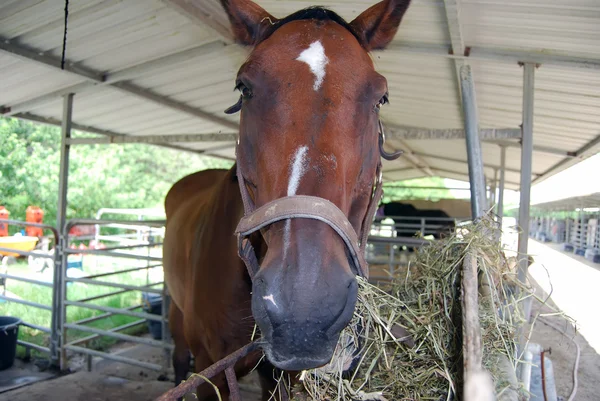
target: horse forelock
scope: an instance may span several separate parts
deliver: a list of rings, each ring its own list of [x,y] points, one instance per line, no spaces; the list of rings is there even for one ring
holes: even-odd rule
[[[337,13],[322,6],[311,6],[293,13],[282,19],[280,19],[273,23],[266,29],[262,40],[267,38],[280,28],[291,22],[307,20],[326,21],[332,21],[343,27],[352,34],[363,47],[364,47],[363,39],[347,21]]]

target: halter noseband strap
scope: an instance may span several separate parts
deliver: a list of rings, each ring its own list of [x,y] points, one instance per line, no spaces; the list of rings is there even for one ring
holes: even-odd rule
[[[252,279],[260,267],[253,247],[247,236],[265,227],[278,221],[294,218],[306,218],[321,221],[329,225],[343,240],[351,256],[357,274],[362,277],[368,279],[369,275],[369,268],[364,256],[372,220],[382,195],[382,165],[380,160],[377,166],[375,182],[367,210],[362,222],[360,236],[356,232],[343,212],[333,203],[323,198],[311,196],[299,195],[288,196],[273,200],[257,209],[249,195],[239,162],[237,166],[237,176],[245,212],[236,229],[235,233],[238,238],[238,254],[245,264]],[[379,146],[381,156],[388,160],[394,159],[400,156],[401,152],[390,154],[385,153],[382,147],[384,139],[382,126],[379,121]]]

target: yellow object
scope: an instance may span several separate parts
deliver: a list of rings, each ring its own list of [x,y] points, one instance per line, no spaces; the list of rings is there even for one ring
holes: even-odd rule
[[[37,237],[25,236],[10,236],[6,237],[0,237],[0,248],[8,248],[21,251],[31,251],[34,249],[38,239]],[[0,255],[19,257],[20,255],[16,253],[5,251],[0,251]]]

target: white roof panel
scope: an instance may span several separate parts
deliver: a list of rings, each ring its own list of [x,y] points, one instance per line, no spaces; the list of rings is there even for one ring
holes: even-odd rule
[[[238,100],[233,90],[235,74],[247,55],[247,50],[231,44],[213,26],[228,23],[217,0],[190,1],[185,3],[190,7],[203,6],[205,13],[192,14],[172,6],[170,0],[125,1],[113,0],[82,0],[70,3],[66,52],[67,66],[76,73],[59,70],[64,23],[64,0],[22,0],[0,2],[0,111],[20,117],[56,123],[62,116],[60,92],[77,84],[73,114],[74,122],[95,132],[106,131],[130,135],[168,135],[236,132],[239,115],[227,116],[222,112]],[[461,129],[463,117],[454,58],[464,58],[472,66],[481,128],[519,128],[522,118],[523,69],[516,61],[542,60],[535,74],[534,144],[533,169],[535,179],[541,180],[597,152],[600,148],[600,3],[596,0],[529,0],[506,2],[495,0],[460,0],[460,26],[468,57],[453,55],[448,20],[443,0],[413,1],[391,46],[387,50],[372,54],[376,69],[387,78],[391,103],[382,110],[382,121],[389,126],[434,129]],[[444,177],[466,179],[468,175],[464,140],[397,140],[389,137],[388,145],[415,153],[418,161],[406,155],[393,162],[384,162],[385,177],[390,181],[424,176],[429,171]],[[375,0],[324,0],[319,2],[350,20],[373,4]],[[312,0],[256,0],[277,18],[314,4]],[[513,140],[508,140],[506,177],[509,189],[519,187],[520,151]],[[500,148],[496,143],[482,142],[486,176],[493,176],[493,166],[499,165]],[[178,143],[191,150],[221,149],[207,152],[222,157],[234,158],[233,148],[222,149],[223,142]],[[120,89],[98,81],[133,68]],[[202,116],[205,112],[217,117],[220,123]],[[198,15],[211,15],[210,25]]]

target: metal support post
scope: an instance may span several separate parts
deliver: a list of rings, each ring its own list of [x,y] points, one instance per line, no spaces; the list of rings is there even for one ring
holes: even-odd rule
[[[504,196],[505,180],[506,160],[506,146],[500,146],[501,151],[500,170],[500,174],[498,196],[498,205],[497,209],[498,219],[500,227],[502,227],[503,210]]]
[[[62,252],[67,245],[65,242],[67,238],[65,230],[67,200],[70,144],[68,142],[71,136],[72,121],[73,93],[70,93],[63,96],[63,112],[61,128],[61,157],[60,161],[57,216],[57,229],[59,233],[59,237],[58,242],[55,246],[57,254],[57,262],[54,269],[53,306],[55,308],[53,314],[55,322],[53,329],[56,334],[57,344],[60,344],[61,355],[60,360],[60,366],[61,370],[66,369],[66,350],[62,346],[65,342],[66,305],[65,306],[66,294],[66,285],[65,281],[68,256]]]
[[[460,80],[461,84],[465,131],[467,151],[471,194],[471,202],[472,218],[475,219],[483,216],[486,206],[486,188],[479,131],[477,109],[474,84],[470,65],[463,65],[460,69]]]
[[[498,178],[498,169],[494,167],[494,172],[493,179],[490,190],[491,190],[490,204],[490,208],[495,206],[496,198],[496,194]]]
[[[518,277],[521,282],[525,283],[527,279],[528,263],[528,240],[530,209],[530,198],[532,169],[533,135],[534,99],[534,80],[535,64],[525,62],[524,67],[523,94],[523,110],[521,158],[520,193],[519,222],[520,229],[518,241],[519,266],[518,273]],[[525,320],[529,320],[531,308],[531,298],[527,298],[524,305]]]

